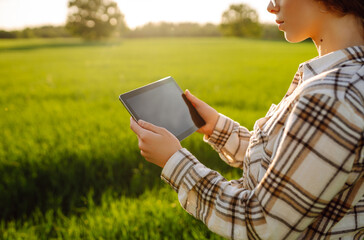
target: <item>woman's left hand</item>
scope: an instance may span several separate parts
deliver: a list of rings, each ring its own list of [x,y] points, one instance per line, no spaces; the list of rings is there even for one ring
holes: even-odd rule
[[[171,133],[167,129],[159,127],[147,122],[140,120],[139,119],[138,124],[131,116],[130,121],[130,126],[132,130],[136,133],[138,138],[140,151],[142,156],[148,161],[153,163],[163,168],[171,156],[176,152],[182,148],[182,147],[178,139]]]

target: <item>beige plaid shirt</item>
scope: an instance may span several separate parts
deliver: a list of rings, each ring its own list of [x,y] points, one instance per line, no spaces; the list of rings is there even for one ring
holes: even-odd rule
[[[207,140],[220,155],[223,160],[232,166],[242,168],[244,174],[240,180],[227,181],[218,173],[204,166],[186,148],[177,152],[169,159],[160,176],[178,192],[178,198],[183,208],[195,217],[201,220],[213,231],[225,237],[235,239],[364,239],[364,59],[364,46],[357,46],[334,52],[301,64],[286,95],[278,105],[272,105],[266,116],[255,123],[254,130],[250,131],[221,114],[213,133]]]

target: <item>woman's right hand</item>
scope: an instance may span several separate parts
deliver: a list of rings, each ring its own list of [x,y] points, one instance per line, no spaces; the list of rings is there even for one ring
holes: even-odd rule
[[[196,97],[189,92],[190,91],[186,89],[185,94],[187,98],[192,104],[195,107],[197,111],[204,120],[207,123],[196,132],[198,132],[207,135],[208,137],[212,134],[219,117],[219,113],[213,108],[206,103]]]

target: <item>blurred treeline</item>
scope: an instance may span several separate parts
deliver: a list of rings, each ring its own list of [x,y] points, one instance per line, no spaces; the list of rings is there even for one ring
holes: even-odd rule
[[[72,36],[64,26],[54,26],[46,25],[48,26],[44,26],[31,28],[28,27],[22,30],[21,30],[10,31],[0,30],[0,38],[3,39],[25,38],[55,38],[66,37],[70,37]]]
[[[69,11],[66,24],[63,26],[44,26],[32,28],[26,28],[20,31],[0,31],[0,38],[62,38],[75,36],[80,37],[86,40],[100,40],[110,38],[118,38],[122,37],[127,38],[166,37],[222,37],[220,36],[274,40],[284,40],[283,34],[279,31],[275,25],[260,23],[258,13],[247,4],[232,4],[222,14],[220,25],[211,23],[201,24],[190,22],[173,23],[167,22],[160,22],[156,23],[150,22],[142,26],[139,26],[134,29],[130,29],[127,24],[123,15],[115,2],[111,1],[89,0],[69,0]]]
[[[220,37],[224,36],[219,25],[209,23],[205,24],[191,23],[193,22],[178,23],[160,22],[158,23],[148,23],[134,29],[128,29],[120,36],[122,37],[129,38],[164,37]],[[10,31],[0,30],[0,39],[30,38],[62,38],[73,37],[73,35],[67,30],[65,26],[54,26],[46,25],[48,26],[43,26],[31,28],[28,27],[22,30]],[[272,40],[284,40],[284,36],[277,28],[274,24],[260,24],[260,35],[256,38]]]

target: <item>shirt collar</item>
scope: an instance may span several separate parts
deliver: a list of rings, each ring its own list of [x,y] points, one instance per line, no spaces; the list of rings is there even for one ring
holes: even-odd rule
[[[362,46],[357,46],[349,47],[345,49],[335,51],[320,57],[317,57],[310,60],[301,64],[300,64],[299,68],[300,74],[302,77],[302,82],[308,79],[324,72],[335,67],[344,64],[349,65],[364,64],[364,45]]]

